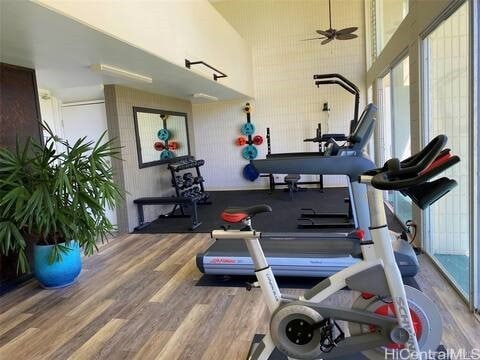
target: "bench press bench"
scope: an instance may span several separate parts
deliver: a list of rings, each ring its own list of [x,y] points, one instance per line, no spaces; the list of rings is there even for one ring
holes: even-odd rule
[[[201,224],[198,219],[198,214],[197,203],[203,199],[194,197],[190,198],[172,196],[170,197],[144,197],[136,199],[133,202],[137,205],[139,225],[134,230],[141,230],[150,224],[150,222],[145,222],[143,207],[147,205],[174,205],[174,209],[169,213],[160,215],[159,218],[191,218],[191,225],[190,230],[194,230],[200,226]],[[184,212],[184,206],[191,206],[193,212],[189,215]],[[178,207],[180,208],[182,214],[174,214]]]

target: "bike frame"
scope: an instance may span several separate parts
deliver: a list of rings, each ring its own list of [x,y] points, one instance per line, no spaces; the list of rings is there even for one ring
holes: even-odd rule
[[[325,286],[323,281],[316,285],[310,292],[314,289],[319,289],[305,298],[305,294],[296,300],[314,303],[320,303],[331,295],[347,286],[346,280],[354,275],[375,267],[382,266],[387,282],[389,291],[394,305],[399,326],[407,331],[410,335],[406,345],[412,357],[419,354],[419,348],[409,309],[408,302],[400,271],[396,263],[393,250],[389,231],[387,225],[382,192],[371,186],[371,176],[360,176],[360,182],[367,185],[367,194],[371,220],[370,233],[372,241],[367,241],[362,243],[363,260],[329,277]],[[211,233],[214,239],[243,239],[253,260],[256,276],[270,313],[276,312],[282,301],[291,300],[291,297],[283,297],[280,291],[272,270],[264,254],[260,243],[261,233],[253,230],[215,230]],[[255,360],[267,360],[275,348],[270,334],[266,334],[262,341],[260,351],[255,352]],[[251,220],[247,218],[244,222],[246,229],[251,229]]]

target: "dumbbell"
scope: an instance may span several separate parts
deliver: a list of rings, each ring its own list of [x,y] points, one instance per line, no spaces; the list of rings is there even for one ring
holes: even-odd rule
[[[185,188],[191,187],[193,185],[194,181],[193,174],[189,172],[183,175],[184,184]]]
[[[178,187],[182,187],[184,182],[184,181],[182,176],[178,176],[178,174],[175,178],[175,181]]]

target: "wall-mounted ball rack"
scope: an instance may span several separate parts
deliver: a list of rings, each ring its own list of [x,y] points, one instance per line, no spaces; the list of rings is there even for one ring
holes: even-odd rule
[[[160,116],[163,122],[163,127],[157,132],[157,136],[160,141],[155,141],[154,146],[155,150],[161,151],[160,156],[160,160],[167,160],[172,159],[176,156],[174,151],[179,149],[181,147],[177,141],[171,139],[173,134],[167,127],[167,123],[168,115],[162,114]]]
[[[255,131],[255,125],[251,121],[251,117],[252,107],[250,103],[246,103],[244,107],[243,106],[243,111],[246,115],[246,123],[242,124],[241,131],[243,135],[238,137],[234,143],[238,146],[243,146],[242,151],[242,156],[244,159],[249,161],[255,159],[258,155],[258,150],[256,146],[262,145],[264,141],[263,137],[260,135],[254,135]],[[259,175],[255,168],[252,165],[248,164],[243,168],[243,175],[247,180],[254,181],[259,177]]]

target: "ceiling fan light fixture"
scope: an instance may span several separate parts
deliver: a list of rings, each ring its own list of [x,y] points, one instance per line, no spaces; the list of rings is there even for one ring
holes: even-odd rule
[[[348,40],[353,39],[358,37],[358,35],[352,33],[358,29],[358,27],[350,27],[339,30],[338,31],[332,27],[331,1],[329,0],[329,23],[330,27],[326,30],[316,30],[316,33],[324,37],[308,38],[301,41],[316,40],[322,40],[320,45],[324,45],[336,39],[341,40]]]

